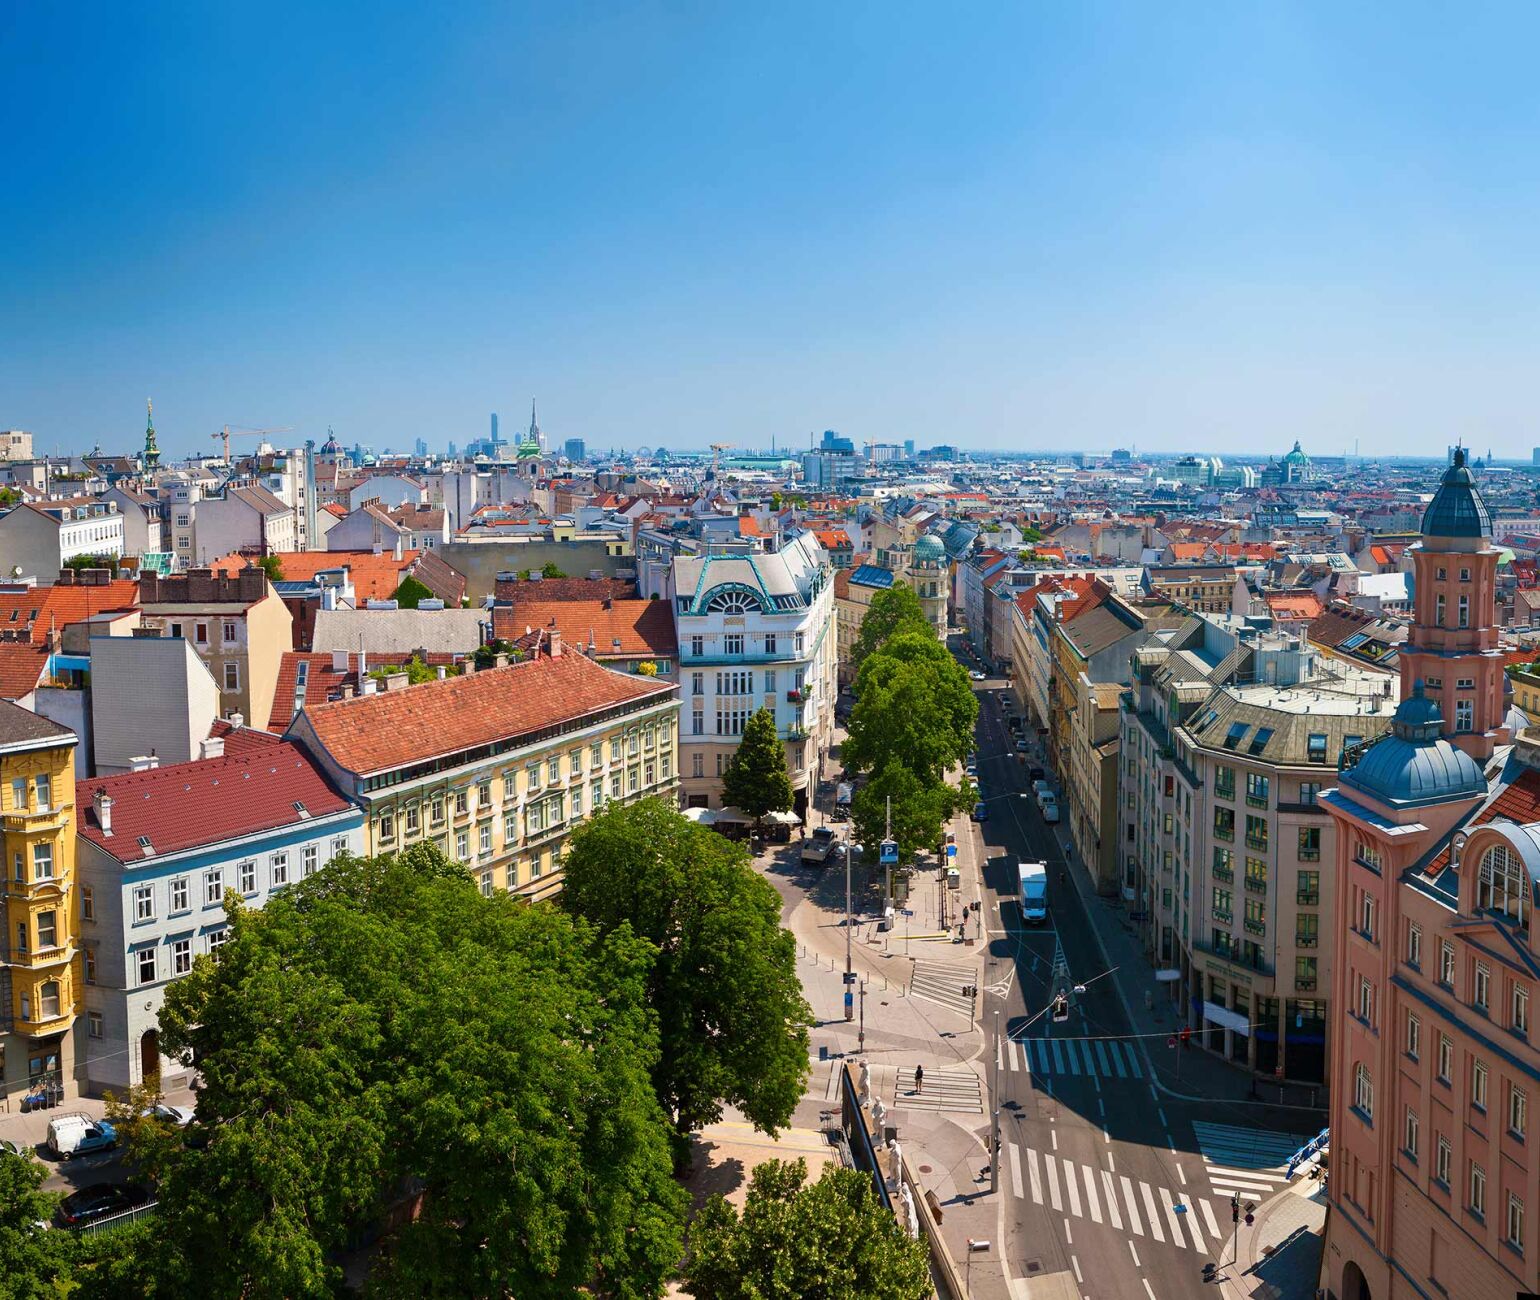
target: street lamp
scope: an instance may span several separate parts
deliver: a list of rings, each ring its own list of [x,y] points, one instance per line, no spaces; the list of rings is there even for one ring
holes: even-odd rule
[[[852,948],[852,894],[851,861],[852,851],[861,848],[847,839],[845,846],[845,893],[846,963],[844,985],[844,1019],[848,1022],[855,1019],[853,986],[854,982]]]

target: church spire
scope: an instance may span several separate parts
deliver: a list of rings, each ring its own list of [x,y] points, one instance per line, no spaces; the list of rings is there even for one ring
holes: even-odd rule
[[[543,438],[538,423],[536,412],[536,400],[532,396],[531,405],[531,421],[526,441],[543,449]]]
[[[153,420],[153,401],[147,397],[147,425],[144,448],[142,456],[145,472],[149,473],[157,468],[160,460],[160,454],[157,444],[157,438]]]

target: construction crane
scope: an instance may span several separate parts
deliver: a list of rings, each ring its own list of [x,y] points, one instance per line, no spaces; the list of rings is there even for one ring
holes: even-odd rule
[[[709,445],[712,452],[712,477],[717,477],[719,472],[720,452],[731,449],[735,446],[734,444],[714,443]]]
[[[230,461],[230,441],[232,436],[239,437],[261,436],[292,431],[292,426],[287,426],[268,428],[254,428],[239,426],[233,426],[226,424],[222,430],[210,436],[216,440],[222,440],[224,462],[228,465]]]

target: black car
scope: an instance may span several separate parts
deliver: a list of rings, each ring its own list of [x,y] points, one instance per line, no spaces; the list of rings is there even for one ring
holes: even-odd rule
[[[1034,782],[1046,779],[1046,774],[1043,768],[1037,766],[1033,766],[1028,769],[1027,777],[1029,785]]]
[[[83,1188],[65,1198],[58,1208],[58,1222],[67,1227],[77,1227],[142,1206],[149,1200],[150,1194],[147,1188],[135,1183],[96,1183]]]

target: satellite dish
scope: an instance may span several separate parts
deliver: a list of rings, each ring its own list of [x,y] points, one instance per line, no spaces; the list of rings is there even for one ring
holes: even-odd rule
[[[23,567],[19,565],[14,565],[11,571],[11,575],[15,578],[19,578],[23,576]]]

